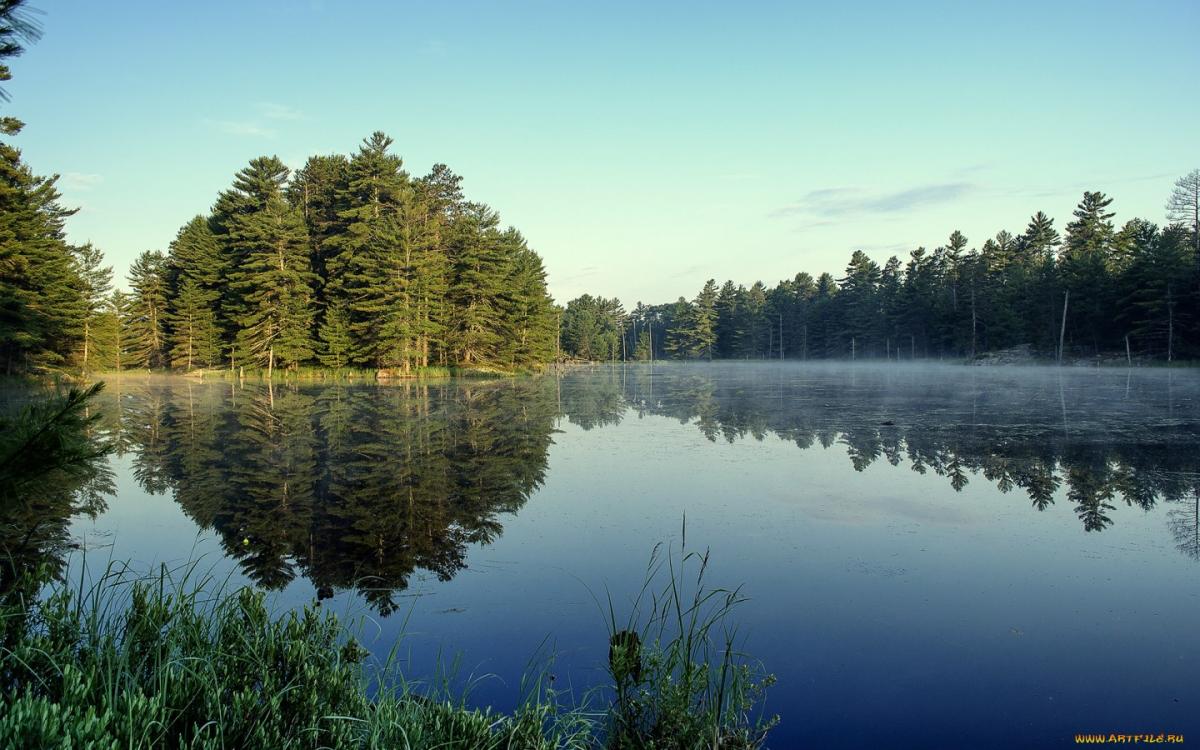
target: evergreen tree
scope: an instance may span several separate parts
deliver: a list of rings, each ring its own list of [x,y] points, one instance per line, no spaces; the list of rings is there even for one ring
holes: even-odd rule
[[[277,158],[261,157],[252,160],[248,166],[235,175],[233,186],[219,194],[209,219],[209,225],[217,239],[221,251],[222,265],[226,272],[222,280],[218,319],[231,368],[238,363],[247,361],[246,355],[238,350],[239,319],[246,314],[244,295],[246,289],[233,283],[240,270],[255,248],[242,235],[240,226],[247,216],[263,211],[269,201],[283,190],[288,176],[288,169]]]
[[[93,368],[102,328],[101,319],[104,315],[111,290],[112,274],[112,266],[103,266],[103,254],[90,243],[74,248],[77,266],[77,273],[81,281],[82,313],[81,349],[79,356],[81,369],[85,374]]]
[[[121,290],[113,290],[105,301],[103,308],[96,322],[96,361],[100,367],[119,371],[129,365],[129,346],[127,325],[130,303],[129,296]]]
[[[550,360],[554,355],[558,329],[557,318],[553,303],[546,289],[544,266],[539,256],[531,250],[519,232],[510,228],[503,233],[502,240],[511,259],[510,272],[505,284],[506,291],[502,299],[504,327],[500,360],[507,360],[509,368],[530,367]]]
[[[1190,244],[1187,229],[1177,224],[1161,232],[1150,222],[1135,220],[1124,228],[1121,233],[1130,235],[1132,247],[1130,264],[1125,273],[1125,286],[1130,292],[1121,302],[1121,317],[1129,334],[1140,350],[1163,357],[1169,362],[1178,357],[1181,333],[1191,327],[1190,310],[1181,303],[1186,295],[1192,269]]]
[[[336,250],[327,261],[331,283],[326,298],[348,302],[356,345],[353,356],[356,362],[384,368],[399,368],[408,373],[417,357],[416,324],[416,306],[414,298],[414,256],[418,254],[421,238],[410,220],[415,194],[399,157],[387,153],[392,140],[379,131],[364,141],[359,151],[349,162],[346,184],[338,201],[345,207],[338,213],[346,231],[328,241]]]
[[[569,302],[563,314],[561,324],[561,338],[563,350],[568,356],[593,361],[615,360],[620,354],[621,331],[625,326],[624,312],[618,300],[592,296],[586,294]]]
[[[165,331],[165,321],[168,292],[166,273],[166,258],[161,251],[145,251],[131,265],[128,280],[132,293],[124,323],[127,331],[128,359],[124,364],[133,367],[152,369],[162,368],[168,364]]]
[[[323,281],[328,278],[327,261],[336,251],[335,239],[345,232],[345,224],[340,213],[346,208],[342,202],[346,194],[349,160],[344,155],[311,156],[302,168],[294,174],[285,191],[290,204],[301,211],[309,237],[312,270]],[[322,290],[317,288],[318,298],[324,299]]]
[[[882,309],[880,303],[879,288],[882,277],[880,268],[861,251],[855,251],[846,269],[846,276],[839,280],[840,334],[841,344],[846,353],[856,358],[869,356],[878,339],[878,323]]]
[[[491,209],[480,204],[472,204],[456,219],[450,229],[449,253],[451,264],[451,273],[447,296],[450,305],[447,335],[454,361],[465,366],[497,364],[495,355],[500,339],[500,329],[503,317],[500,299],[511,261],[507,254],[497,227],[499,218]]]
[[[56,186],[57,176],[49,178],[35,176],[22,160],[20,150],[0,141],[0,357],[5,371],[10,373],[20,369],[56,368],[65,364],[68,356],[74,352],[81,337],[86,308],[84,283],[79,277],[76,260],[64,240],[64,220],[75,212],[61,207]],[[10,136],[19,130],[20,122],[8,122]]]
[[[216,296],[205,290],[192,278],[185,278],[172,299],[166,315],[171,328],[169,358],[171,366],[191,372],[197,366],[201,367],[217,363],[220,358],[220,344],[216,319],[213,308]]]
[[[218,365],[221,355],[220,329],[216,311],[221,295],[221,285],[228,272],[219,243],[207,220],[198,215],[181,228],[170,247],[166,267],[169,296],[165,318],[169,326],[170,364],[190,370],[195,366],[204,367]]]
[[[686,358],[712,358],[717,341],[716,328],[718,291],[714,280],[710,279],[691,303],[680,309],[685,311],[676,322],[676,327],[671,331],[669,342],[670,350],[678,356]]]
[[[346,303],[341,301],[335,301],[327,307],[318,334],[320,340],[318,358],[322,365],[337,370],[343,369],[349,365],[353,342],[350,326],[350,320]]]
[[[672,307],[671,313],[669,317],[670,323],[667,333],[665,348],[674,358],[687,358],[691,356],[690,338],[689,334],[693,315],[690,303],[683,297],[679,297]]]
[[[291,369],[313,357],[312,327],[314,298],[310,287],[314,277],[310,270],[305,229],[300,213],[289,206],[279,193],[269,198],[262,211],[238,217],[235,226],[239,244],[247,248],[247,254],[241,265],[231,273],[231,288],[240,296],[241,306],[237,318],[236,350],[251,363],[265,366],[269,376],[277,366]]]
[[[719,292],[715,303],[716,317],[715,325],[716,341],[716,355],[721,358],[730,358],[735,356],[743,333],[738,327],[738,300],[737,289],[732,281],[726,281],[722,286]]]
[[[1074,212],[1075,220],[1067,225],[1067,234],[1060,258],[1061,276],[1066,289],[1070,294],[1067,312],[1067,331],[1078,341],[1086,342],[1093,352],[1098,352],[1105,343],[1106,322],[1112,303],[1110,266],[1114,229],[1110,219],[1115,215],[1107,209],[1113,200],[1099,192],[1085,192],[1083,198]]]
[[[1023,264],[1029,269],[1024,291],[1020,296],[1022,309],[1028,312],[1024,317],[1024,340],[1043,350],[1049,350],[1056,346],[1058,330],[1054,322],[1060,319],[1062,300],[1056,257],[1056,248],[1061,244],[1061,236],[1053,226],[1053,221],[1039,210],[1030,220],[1025,232],[1017,241]]]

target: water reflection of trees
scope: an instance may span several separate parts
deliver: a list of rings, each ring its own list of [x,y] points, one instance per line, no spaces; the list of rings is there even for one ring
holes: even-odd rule
[[[110,403],[126,446],[133,449],[134,476],[149,491],[171,490],[184,511],[200,526],[217,530],[224,549],[257,584],[277,589],[300,575],[310,579],[324,597],[336,588],[355,587],[382,613],[395,608],[395,592],[406,587],[413,572],[421,568],[447,580],[464,567],[468,545],[496,540],[502,530],[500,514],[517,512],[543,480],[556,411],[553,380],[532,379],[497,383],[317,388],[175,382],[146,384]]]
[[[928,378],[794,377],[779,381],[735,368],[719,375],[684,367],[633,367],[509,381],[371,386],[280,386],[203,383],[180,379],[114,381],[102,396],[98,432],[132,468],[132,475],[148,492],[169,492],[199,526],[216,530],[225,552],[262,586],[279,587],[300,576],[310,579],[323,597],[338,589],[354,587],[378,610],[388,612],[418,569],[448,580],[464,567],[469,546],[493,541],[502,533],[501,514],[517,512],[543,480],[557,417],[588,430],[617,424],[629,414],[663,416],[694,425],[710,440],[783,438],[802,448],[841,446],[858,472],[880,462],[943,478],[958,492],[981,476],[1005,493],[1022,492],[1039,512],[1065,497],[1087,531],[1106,529],[1122,505],[1148,509],[1169,501],[1167,523],[1180,552],[1200,560],[1200,464],[1194,391],[1180,404],[1165,400],[1157,384],[1125,393],[1080,395],[1049,378],[1040,389],[1022,381],[1020,403],[997,396],[994,383],[932,384]],[[61,570],[72,515],[102,511],[112,475],[100,470],[86,482],[59,487],[28,505],[4,509],[0,524],[0,545],[26,568],[41,560],[50,574]]]
[[[86,421],[79,426],[81,437],[96,446],[95,455],[71,464],[70,469],[56,468],[37,476],[37,481],[22,484],[18,492],[0,492],[0,601],[12,596],[30,596],[43,584],[62,575],[67,557],[78,546],[70,533],[71,520],[78,516],[93,517],[107,509],[106,498],[115,491],[114,479],[100,448],[105,440],[107,430],[91,418],[91,407],[84,403],[81,408]],[[16,435],[20,412],[33,400],[50,398],[49,394],[9,388],[0,395],[0,427],[8,449],[12,444],[7,441]],[[21,474],[24,464],[6,467],[12,474]],[[74,437],[65,434],[58,446],[64,446]],[[54,432],[52,427],[43,427],[42,431]],[[62,404],[49,402],[56,409]]]
[[[1110,527],[1117,505],[1149,509],[1161,501],[1175,504],[1168,514],[1170,529],[1181,552],[1200,560],[1200,451],[1195,450],[1200,429],[1194,413],[1195,387],[1181,397],[1164,393],[1170,386],[1154,379],[1131,393],[1127,385],[1110,393],[1096,392],[1096,385],[1051,377],[1021,384],[1021,400],[1006,397],[993,379],[978,383],[964,376],[951,386],[930,384],[928,375],[864,374],[844,379],[825,377],[811,383],[795,377],[773,381],[770,369],[748,378],[732,370],[717,378],[688,368],[661,368],[633,368],[622,377],[625,398],[639,413],[665,416],[694,424],[710,440],[762,439],[772,434],[802,447],[843,445],[854,470],[862,471],[879,460],[944,477],[956,492],[980,475],[1005,493],[1022,490],[1037,511],[1047,510],[1061,487],[1085,530],[1098,531]]]

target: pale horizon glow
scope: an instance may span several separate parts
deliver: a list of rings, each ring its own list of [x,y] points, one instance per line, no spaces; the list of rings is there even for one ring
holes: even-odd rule
[[[1200,103],[1191,95],[1200,66],[1200,5],[1188,0],[1113,2],[858,3],[852,8],[816,3],[456,3],[452,4],[292,2],[182,4],[138,2],[107,4],[41,0],[45,37],[13,62],[4,112],[27,122],[14,141],[37,174],[60,173],[64,204],[81,208],[67,223],[70,242],[92,241],[104,251],[120,282],[138,252],[165,248],[187,219],[204,212],[250,158],[273,153],[295,168],[311,154],[352,152],[375,129],[388,133],[414,177],[441,161],[463,176],[468,198],[486,202],[521,231],[545,260],[551,292],[560,304],[584,292],[619,298],[628,306],[692,297],[707,278],[772,285],[801,271],[841,275],[851,252],[859,248],[881,263],[921,245],[933,249],[959,228],[975,248],[1002,228],[1017,234],[1040,209],[1062,230],[1084,189],[1111,195],[1119,223],[1137,215],[1160,224],[1173,180],[1200,165]]]

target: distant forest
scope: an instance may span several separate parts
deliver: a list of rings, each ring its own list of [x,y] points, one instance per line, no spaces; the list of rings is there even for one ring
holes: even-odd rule
[[[0,373],[140,368],[163,369],[232,368],[295,369],[303,365],[384,369],[406,374],[429,366],[522,369],[546,363],[556,355],[559,312],[547,292],[542,261],[516,229],[502,228],[497,214],[485,205],[464,199],[458,176],[439,163],[424,177],[412,179],[389,149],[392,139],[377,131],[351,156],[314,156],[294,174],[274,156],[254,159],[218,197],[210,213],[186,222],[167,251],[142,252],[128,273],[129,293],[112,290],[112,271],[93,245],[74,246],[65,241],[64,221],[76,211],[61,205],[56,176],[36,176],[13,145],[0,140]],[[0,61],[18,55],[42,34],[36,18],[17,0],[0,3]],[[17,136],[24,124],[10,116],[0,117],[0,135]],[[8,66],[0,63],[0,82],[12,78]]]
[[[804,271],[769,288],[760,281],[749,287],[709,280],[694,298],[624,310],[619,300],[584,295],[569,302],[562,318],[562,350],[569,356],[586,360],[711,359],[886,359],[964,358],[1024,345],[1042,357],[1085,357],[1113,353],[1168,361],[1200,354],[1200,172],[1196,169],[1178,180],[1166,204],[1169,224],[1161,228],[1144,219],[1132,219],[1119,228],[1112,223],[1111,198],[1099,192],[1086,192],[1062,235],[1044,213],[1035,214],[1021,233],[1001,231],[975,249],[959,230],[931,252],[918,246],[904,263],[894,255],[881,267],[860,250],[853,253],[841,279],[825,272],[815,279]]]

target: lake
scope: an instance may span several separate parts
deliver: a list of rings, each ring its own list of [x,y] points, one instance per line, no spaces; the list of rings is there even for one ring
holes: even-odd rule
[[[412,677],[432,677],[436,663],[459,662],[452,684],[471,687],[471,702],[511,709],[532,659],[552,655],[555,685],[581,692],[603,681],[608,642],[600,599],[626,604],[641,586],[652,547],[661,541],[687,548],[711,551],[710,581],[742,590],[749,598],[734,615],[746,649],[779,679],[767,694],[767,711],[781,714],[771,747],[1064,747],[1079,733],[1200,732],[1200,378],[1195,370],[722,363],[597,367],[532,378],[369,385],[273,385],[166,378],[124,378],[110,382],[100,403],[105,431],[117,442],[111,485],[96,489],[87,514],[43,522],[47,554],[77,540],[91,569],[128,558],[139,569],[200,558],[207,571],[273,590],[281,608],[312,602],[366,622],[366,644],[382,656],[394,647]]]

